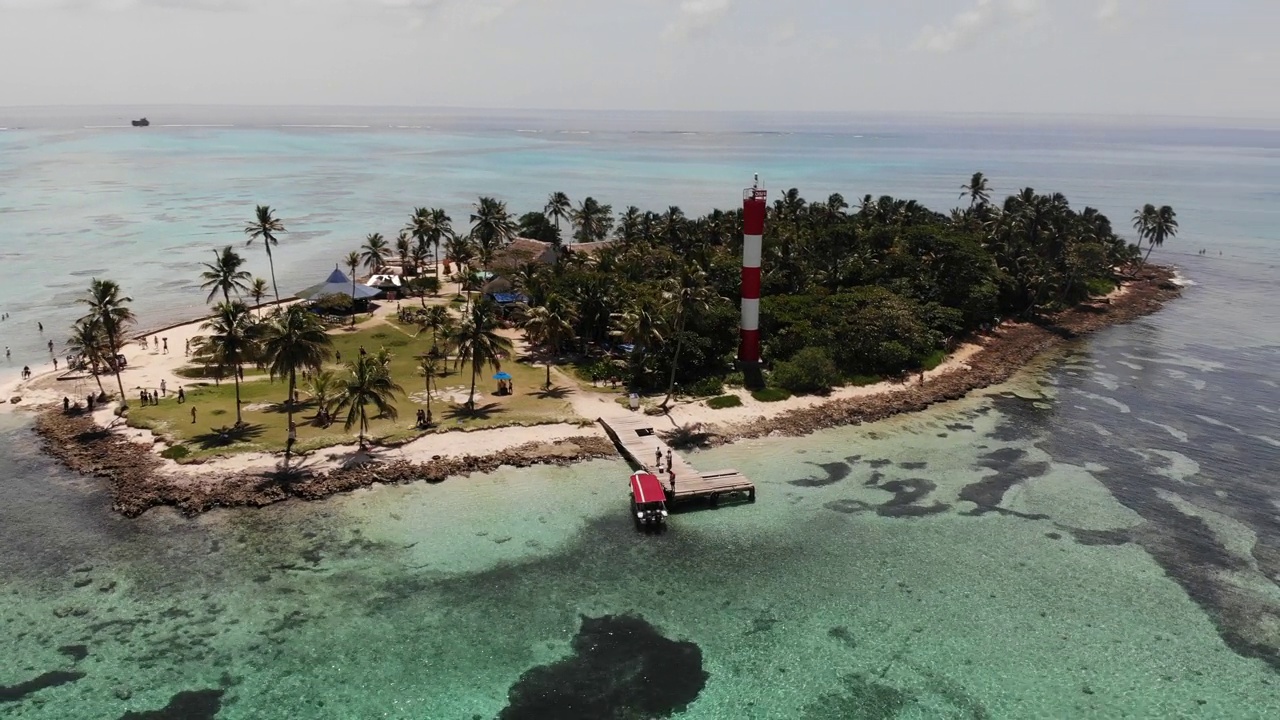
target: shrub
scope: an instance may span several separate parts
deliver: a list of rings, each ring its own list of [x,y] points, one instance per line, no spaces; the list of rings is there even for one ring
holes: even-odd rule
[[[859,387],[871,385],[881,382],[884,378],[873,375],[855,375],[848,378],[848,384],[850,385]]]
[[[190,454],[189,448],[184,445],[177,445],[170,447],[160,453],[161,457],[172,460],[180,460],[186,457]]]
[[[725,386],[720,378],[711,377],[702,379],[683,387],[682,390],[689,395],[700,397],[721,395]]]
[[[734,407],[738,407],[742,405],[742,401],[740,397],[736,395],[722,395],[711,398],[706,401],[706,405],[713,409],[724,409]]]
[[[778,386],[795,393],[824,393],[840,382],[840,374],[829,353],[822,348],[810,347],[800,350],[791,360],[778,363],[773,373],[773,382]]]
[[[353,302],[349,296],[340,294],[330,294],[321,297],[315,301],[314,305],[317,310],[324,314],[344,314],[349,313],[352,309]]]
[[[923,358],[921,362],[923,369],[928,370],[932,370],[938,367],[946,359],[946,351],[942,349],[938,349],[933,351]]]
[[[777,402],[789,399],[793,395],[785,389],[774,387],[768,387],[762,389],[756,390],[751,393],[752,397],[759,402]]]
[[[1113,280],[1105,278],[1092,278],[1084,282],[1085,286],[1090,296],[1101,296],[1109,294],[1116,288],[1116,284]]]

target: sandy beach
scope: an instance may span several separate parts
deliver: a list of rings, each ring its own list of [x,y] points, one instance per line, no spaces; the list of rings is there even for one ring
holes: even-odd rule
[[[281,453],[241,453],[186,465],[159,457],[167,444],[149,431],[126,426],[107,406],[88,417],[66,416],[61,411],[62,397],[80,398],[97,388],[91,378],[53,372],[52,365],[29,380],[4,387],[2,396],[22,398],[4,408],[41,412],[37,427],[49,452],[79,471],[107,478],[111,482],[116,510],[133,516],[155,505],[174,505],[189,513],[219,506],[266,504],[291,497],[314,498],[375,483],[443,478],[508,465],[570,462],[615,454],[596,420],[630,416],[631,411],[618,402],[618,393],[593,391],[553,367],[553,380],[569,389],[567,397],[579,422],[433,433],[396,446],[361,451],[355,441],[286,460]],[[1149,268],[1108,296],[1061,314],[1045,325],[1006,322],[987,335],[963,342],[936,368],[910,380],[840,388],[825,396],[801,396],[764,404],[742,389],[730,391],[742,398],[742,406],[715,410],[700,399],[675,402],[657,422],[672,429],[696,426],[709,445],[747,437],[797,435],[836,425],[872,421],[894,414],[919,410],[1005,380],[1038,354],[1071,337],[1149,313],[1177,294],[1171,269]],[[199,320],[146,334],[122,350],[129,363],[121,378],[127,393],[158,388],[164,380],[170,394],[187,381],[175,374],[186,363],[185,344],[202,333]],[[376,312],[394,314],[395,304],[387,303]],[[114,377],[103,377],[104,387],[114,385]],[[646,398],[646,406],[654,406],[660,398]],[[520,338],[511,333],[520,353]]]

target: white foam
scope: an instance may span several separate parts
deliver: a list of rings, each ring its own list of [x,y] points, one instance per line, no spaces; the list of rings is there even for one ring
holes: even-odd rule
[[[1175,269],[1173,275],[1172,282],[1176,285],[1183,287],[1195,286],[1199,284],[1195,281],[1189,279],[1182,274],[1180,269]]]
[[[1131,412],[1129,406],[1113,398],[1083,391],[1079,391],[1079,395],[1113,406],[1121,412],[1127,414]]]
[[[1155,422],[1144,418],[1139,418],[1141,422],[1163,429],[1176,439],[1182,442],[1188,442],[1189,438],[1187,433],[1169,425]]]
[[[369,129],[369,125],[326,124],[285,124],[280,126],[284,128],[321,128],[344,129]]]

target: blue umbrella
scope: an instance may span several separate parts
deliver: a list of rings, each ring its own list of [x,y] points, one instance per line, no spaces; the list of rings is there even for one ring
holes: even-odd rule
[[[504,380],[509,380],[513,379],[511,375],[505,371],[501,371],[493,376],[493,379]]]

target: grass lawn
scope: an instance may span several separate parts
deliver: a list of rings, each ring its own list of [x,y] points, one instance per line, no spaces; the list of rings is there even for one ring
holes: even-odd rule
[[[283,451],[287,436],[287,417],[281,405],[288,390],[284,382],[249,378],[241,385],[242,417],[248,427],[235,433],[227,445],[218,432],[235,424],[234,386],[232,382],[186,384],[187,403],[179,405],[171,394],[157,406],[131,405],[128,421],[131,426],[149,428],[172,442],[183,443],[188,449],[187,461],[236,452]],[[447,376],[436,379],[439,392],[431,401],[436,426],[430,432],[577,421],[562,387],[543,392],[544,368],[508,360],[501,367],[513,376],[514,395],[500,397],[493,394],[496,388],[491,368],[483,368],[476,381],[476,408],[472,412],[462,408],[470,388],[471,368],[467,363],[456,368],[450,360]],[[417,408],[425,408],[425,382],[417,373],[417,357],[430,346],[430,332],[415,340],[391,324],[378,323],[358,331],[337,330],[332,333],[335,349],[346,362],[358,356],[361,345],[371,354],[384,346],[392,352],[391,374],[406,391],[394,399],[399,419],[370,418],[370,436],[380,442],[397,443],[425,434],[414,426]],[[315,405],[304,402],[294,417],[298,427],[296,451],[301,452],[355,441],[356,427],[350,433],[342,429],[344,414],[327,429],[314,425]],[[332,366],[343,379],[346,371],[335,362]],[[197,409],[197,423],[191,423],[191,407]],[[299,377],[301,398],[306,399],[305,385]]]

